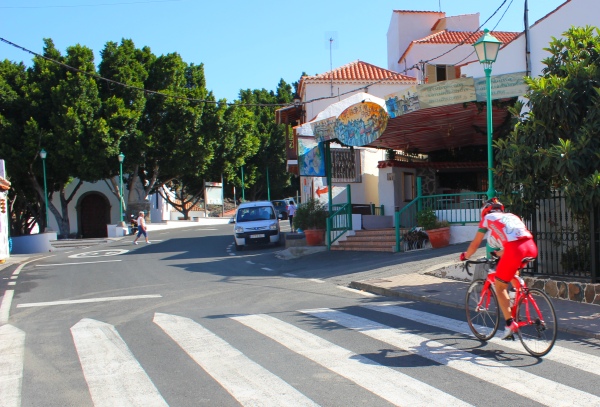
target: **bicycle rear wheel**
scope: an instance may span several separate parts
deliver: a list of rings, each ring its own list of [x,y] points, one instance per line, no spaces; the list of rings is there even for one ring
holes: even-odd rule
[[[495,291],[491,287],[483,292],[483,298],[481,293],[484,289],[485,280],[476,280],[472,282],[467,291],[465,301],[465,306],[467,321],[470,328],[474,335],[481,340],[487,341],[494,336],[499,326],[500,318],[498,303]],[[478,305],[481,299],[481,306]]]
[[[530,288],[528,294],[520,298],[516,309],[517,322],[520,327],[518,334],[522,344],[527,351],[532,355],[538,357],[546,355],[553,347],[556,339],[557,331],[557,324],[555,311],[552,302],[546,293],[539,289],[535,288]]]

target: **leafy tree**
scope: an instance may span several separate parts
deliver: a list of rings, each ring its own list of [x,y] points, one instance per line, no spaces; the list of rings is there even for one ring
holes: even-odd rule
[[[554,38],[547,49],[551,55],[542,62],[546,65],[540,77],[525,79],[530,88],[526,106],[529,110],[522,113],[523,104],[517,103],[511,112],[519,120],[508,138],[496,140],[496,172],[499,189],[508,200],[512,200],[513,209],[522,213],[532,213],[537,200],[548,196],[552,190],[561,190],[570,209],[577,214],[587,214],[592,207],[600,205],[600,175],[597,164],[600,157],[600,65],[600,39],[599,30],[588,26],[583,28],[573,27],[564,33],[562,38]],[[516,189],[520,194],[511,194]]]
[[[148,47],[137,49],[132,40],[123,39],[120,45],[115,42],[108,42],[101,52],[102,60],[99,66],[99,75],[111,81],[101,81],[99,87],[102,104],[101,116],[106,120],[110,137],[116,142],[107,148],[103,165],[106,179],[110,181],[113,191],[119,200],[123,201],[123,195],[119,187],[119,179],[120,171],[117,165],[119,153],[124,153],[126,158],[123,165],[125,174],[136,171],[143,162],[143,156],[137,154],[143,142],[143,137],[138,125],[144,111],[146,100],[143,90],[144,83],[148,77],[148,68],[156,59]]]
[[[106,124],[99,114],[101,104],[95,79],[94,57],[91,50],[79,45],[68,48],[65,56],[61,55],[50,39],[46,39],[43,55],[34,57],[34,65],[27,70],[25,85],[13,86],[21,100],[13,103],[21,105],[21,112],[12,114],[4,148],[18,154],[9,153],[11,173],[19,177],[19,182],[28,182],[27,186],[18,184],[15,192],[26,198],[31,191],[37,192],[38,204],[25,206],[35,214],[37,206],[42,207],[46,199],[44,195],[42,169],[38,152],[44,147],[49,151],[46,162],[47,172],[49,209],[57,220],[61,237],[69,234],[68,206],[76,192],[84,181],[95,181],[103,177],[99,163],[107,146],[111,143]],[[54,192],[59,192],[60,208],[55,207],[51,199]],[[68,65],[74,69],[68,69],[62,64]],[[78,177],[78,182],[74,183],[74,177]]]
[[[37,222],[43,219],[43,205],[37,192],[30,183],[28,168],[40,163],[35,163],[37,157],[34,153],[27,158],[24,154],[26,141],[22,135],[24,127],[27,121],[27,113],[29,104],[26,97],[27,77],[28,77],[26,68],[22,63],[18,64],[5,60],[0,63],[0,134],[2,138],[0,145],[0,157],[5,160],[5,165],[12,187],[8,196],[8,204],[10,216],[10,235],[15,236],[29,234]]]
[[[272,198],[284,196],[291,184],[291,174],[286,171],[286,151],[285,146],[286,138],[284,125],[277,125],[275,119],[275,111],[283,104],[291,103],[293,99],[292,87],[280,79],[276,92],[264,90],[244,90],[240,92],[240,99],[242,103],[249,104],[256,118],[256,125],[260,144],[257,154],[250,158],[244,167],[245,178],[251,180],[247,184],[249,188],[249,196],[253,200],[260,198],[267,199],[267,169],[268,171],[268,184]]]

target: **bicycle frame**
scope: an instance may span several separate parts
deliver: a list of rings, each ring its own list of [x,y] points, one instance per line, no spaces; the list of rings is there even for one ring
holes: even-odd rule
[[[531,259],[525,258],[523,264],[510,283],[514,289],[515,296],[511,305],[510,316],[518,326],[516,333],[524,347],[532,356],[539,357],[543,356],[551,350],[556,340],[556,316],[551,300],[543,291],[536,288],[528,288],[525,282],[520,275],[523,265]],[[496,260],[488,259],[481,259],[474,261],[467,260],[464,264],[464,270],[471,276],[475,275],[468,270],[468,264],[481,264],[486,263],[490,265],[485,279],[477,278],[470,284],[466,294],[465,303],[468,324],[472,332],[478,339],[486,341],[492,338],[498,330],[503,314],[500,309],[498,298],[498,294],[495,289],[496,273],[495,268]],[[542,315],[542,308],[547,315]],[[508,337],[514,340],[513,335]]]

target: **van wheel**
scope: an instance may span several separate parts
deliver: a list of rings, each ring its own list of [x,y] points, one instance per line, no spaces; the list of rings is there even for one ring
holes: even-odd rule
[[[236,251],[243,251],[244,246],[243,245],[239,245],[236,243],[235,245]]]

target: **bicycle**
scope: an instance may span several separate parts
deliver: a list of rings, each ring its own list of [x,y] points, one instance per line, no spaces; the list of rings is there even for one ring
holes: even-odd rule
[[[520,276],[520,272],[526,264],[535,258],[524,258],[517,274],[510,282],[514,293],[514,302],[510,290],[511,302],[511,313],[512,317],[519,327],[517,334],[525,350],[533,356],[541,357],[550,352],[556,340],[557,332],[556,313],[553,305],[548,295],[540,289],[527,287],[525,282]],[[473,276],[469,269],[469,264],[486,264],[490,267],[485,278],[475,278],[467,290],[465,301],[465,307],[468,325],[473,333],[478,339],[486,341],[492,338],[498,330],[502,314],[500,311],[494,285],[496,275],[495,268],[499,258],[491,259],[484,258],[476,260],[466,260],[464,267],[468,275]]]

